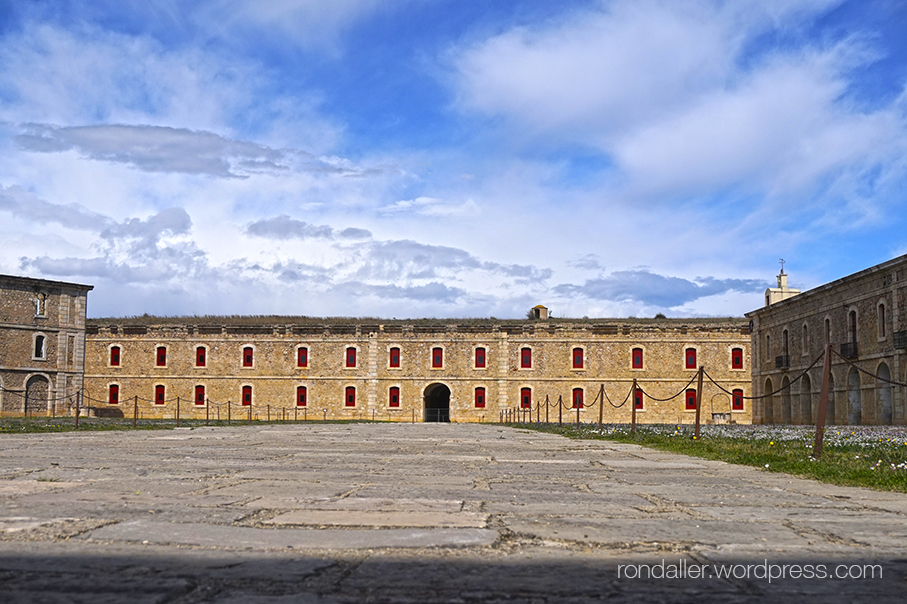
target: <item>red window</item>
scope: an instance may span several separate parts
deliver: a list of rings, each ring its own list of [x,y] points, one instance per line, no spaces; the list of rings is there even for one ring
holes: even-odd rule
[[[520,358],[520,368],[531,368],[532,364],[532,352],[530,348],[526,347],[521,349]]]
[[[486,368],[486,349],[483,347],[479,347],[475,349],[475,368]]]
[[[572,394],[573,408],[576,409],[577,408],[582,409],[584,405],[584,393],[582,388],[574,388]]]
[[[299,347],[297,350],[297,367],[307,367],[308,363],[308,349],[305,347]]]
[[[346,350],[346,367],[356,367],[356,347],[348,347]]]
[[[356,388],[352,386],[348,386],[345,390],[345,407],[355,407],[356,401]]]
[[[639,348],[632,348],[632,369],[643,369],[643,349]]]
[[[731,353],[732,367],[734,369],[743,369],[743,350],[740,348],[734,348]]]
[[[245,367],[253,367],[253,347],[243,347],[242,366]]]
[[[205,367],[206,363],[207,349],[203,346],[198,346],[196,349],[196,367]]]
[[[195,388],[195,405],[201,406],[206,404],[206,395],[205,386],[201,385],[197,385]]]
[[[688,348],[685,352],[685,367],[688,369],[693,369],[697,368],[696,355],[696,348]]]
[[[696,409],[697,404],[696,389],[687,389],[685,397],[686,405],[686,409]]]
[[[296,393],[296,405],[299,407],[305,407],[307,404],[307,386],[298,386]]]
[[[634,404],[636,409],[639,410],[643,409],[643,391],[636,389],[634,392]]]
[[[389,354],[389,367],[394,368],[400,368],[400,348],[396,347],[391,347]]]
[[[400,388],[395,386],[390,388],[389,393],[389,407],[399,407],[400,403]]]
[[[443,351],[441,347],[436,347],[432,349],[432,368],[439,368],[443,367]]]
[[[120,366],[120,356],[121,350],[119,346],[112,346],[110,349],[110,366]]]
[[[155,388],[154,404],[159,405],[165,405],[166,399],[165,386],[161,385],[156,385]]]
[[[162,367],[166,366],[167,360],[167,350],[165,346],[159,346],[156,350],[156,366]]]
[[[574,348],[572,355],[572,364],[574,369],[582,369],[584,366],[584,352],[582,348]]]
[[[520,408],[531,408],[531,388],[526,387],[521,389],[520,394]]]
[[[475,390],[475,408],[485,408],[485,396],[486,395],[484,387],[477,387]]]
[[[109,404],[115,405],[119,403],[119,386],[115,384],[112,384],[109,386],[108,401]]]
[[[732,408],[734,410],[743,410],[744,403],[743,402],[743,389],[733,389]]]
[[[252,386],[247,385],[242,387],[241,404],[244,406],[250,406],[252,403]]]

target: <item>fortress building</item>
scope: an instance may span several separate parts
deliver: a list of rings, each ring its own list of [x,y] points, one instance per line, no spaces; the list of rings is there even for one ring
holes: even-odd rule
[[[83,385],[86,305],[87,294],[93,286],[29,278],[0,275],[0,413],[12,415],[49,415],[63,413]]]
[[[814,364],[830,342],[833,347],[827,424],[907,424],[905,409],[905,387],[898,385],[907,381],[907,257],[902,256],[802,293],[787,288],[786,275],[779,275],[778,287],[766,291],[766,307],[746,314],[752,321],[752,368],[754,393],[767,398],[754,401],[753,418],[756,423],[815,423],[822,380],[823,361]]]
[[[289,412],[307,418],[479,422],[498,421],[503,409],[543,407],[532,416],[544,419],[547,398],[549,420],[558,421],[557,400],[563,401],[565,421],[574,421],[577,406],[583,421],[598,421],[597,399],[604,385],[604,421],[630,421],[631,401],[621,406],[636,379],[643,392],[635,402],[640,423],[692,423],[695,410],[697,370],[701,364],[728,392],[707,383],[702,397],[704,420],[751,422],[750,405],[743,400],[750,388],[749,328],[745,321],[712,319],[540,320],[331,320],[304,318],[213,317],[181,320],[143,317],[131,320],[89,320],[85,373],[86,399],[103,413],[133,414],[137,404],[141,417],[173,417],[178,396],[182,416],[226,418],[228,401],[233,417],[274,418]]]

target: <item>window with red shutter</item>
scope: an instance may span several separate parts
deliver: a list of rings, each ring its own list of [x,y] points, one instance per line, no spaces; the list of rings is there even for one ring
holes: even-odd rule
[[[164,405],[166,401],[165,390],[165,386],[161,385],[156,385],[155,388],[154,404],[159,405]]]
[[[520,356],[520,368],[532,368],[532,352],[530,348],[526,347],[521,349]]]
[[[308,363],[308,351],[307,347],[299,347],[297,350],[297,367],[307,367]]]
[[[732,365],[732,369],[743,369],[743,350],[740,348],[734,348],[731,355]]]
[[[205,405],[207,400],[206,395],[205,386],[201,385],[197,385],[195,388],[195,404],[200,406]]]
[[[108,399],[108,403],[114,405],[119,404],[119,386],[116,384],[111,384],[109,387]]]
[[[632,369],[643,369],[643,348],[632,348]]]
[[[475,349],[475,368],[486,368],[486,349],[483,347],[479,347]]]
[[[120,366],[120,358],[121,350],[119,346],[112,346],[110,349],[110,365],[116,367]]]
[[[394,386],[389,389],[389,407],[399,407],[400,403],[400,391],[399,387]]]
[[[475,408],[485,408],[485,387],[477,387],[475,390]]]
[[[439,368],[443,367],[443,351],[441,347],[436,347],[432,349],[432,357],[431,364],[432,368]]]
[[[356,347],[348,347],[346,350],[346,367],[350,368],[352,367],[356,367]]]
[[[167,365],[167,349],[163,346],[159,346],[156,350],[156,366],[162,367]]]
[[[584,352],[582,348],[573,348],[572,359],[572,364],[574,369],[582,369],[584,366]]]
[[[253,367],[253,347],[244,347],[242,357],[242,367]]]
[[[352,386],[348,386],[345,390],[345,407],[355,407],[356,403],[356,388]]]
[[[531,388],[526,387],[521,389],[520,394],[520,407],[528,409],[531,408],[531,401],[532,397]]]
[[[400,368],[400,347],[391,347],[389,354],[389,367],[394,368]]]
[[[734,410],[743,410],[744,406],[743,395],[743,389],[733,389],[732,408]]]
[[[687,389],[685,395],[685,399],[686,409],[696,409],[697,397],[696,398],[697,391],[694,389]]]
[[[643,409],[643,392],[637,389],[634,393],[634,404],[636,409],[639,410]]]
[[[578,409],[576,408],[582,409],[584,405],[584,392],[582,388],[574,388],[572,393],[573,409]]]
[[[242,387],[241,402],[242,406],[250,406],[252,403],[252,386],[247,385]]]
[[[207,349],[203,346],[198,346],[196,349],[196,367],[205,367],[206,363]]]
[[[685,352],[685,367],[688,369],[697,369],[696,348],[688,348]]]
[[[307,404],[307,386],[297,386],[296,405],[299,407],[305,407]]]

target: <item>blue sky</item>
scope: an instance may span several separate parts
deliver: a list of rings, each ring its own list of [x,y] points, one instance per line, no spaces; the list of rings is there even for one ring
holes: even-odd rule
[[[299,314],[319,316],[431,317],[519,317],[540,302],[562,317],[738,316],[759,306],[784,257],[792,286],[808,289],[907,252],[907,2],[899,0],[572,0],[271,0],[0,2],[0,272],[94,284],[88,315]]]

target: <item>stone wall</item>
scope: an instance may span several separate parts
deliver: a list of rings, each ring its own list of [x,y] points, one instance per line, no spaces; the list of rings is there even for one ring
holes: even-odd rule
[[[316,324],[309,319],[253,326],[241,318],[174,323],[154,318],[141,325],[135,321],[95,320],[90,322],[85,365],[88,404],[102,408],[117,408],[130,417],[137,400],[141,417],[174,417],[179,396],[181,417],[226,417],[229,400],[231,417],[246,417],[250,410],[240,405],[244,385],[252,388],[251,414],[255,419],[283,417],[282,413],[330,419],[371,418],[402,421],[425,420],[426,398],[438,383],[450,390],[449,413],[451,421],[497,422],[503,409],[518,407],[522,388],[530,388],[533,405],[561,398],[569,407],[573,389],[582,388],[586,404],[594,402],[603,384],[608,397],[617,405],[625,399],[635,378],[650,395],[663,399],[682,390],[698,372],[685,367],[684,350],[696,348],[697,362],[728,390],[740,389],[748,396],[750,387],[750,339],[747,323],[739,320],[632,320],[597,323],[588,321],[512,321],[478,320],[462,323],[435,321],[357,322]],[[664,403],[646,397],[637,421],[654,423],[693,422],[693,411],[687,411],[682,396]],[[703,397],[703,421],[710,421],[714,412],[722,421],[751,422],[750,406],[731,412],[730,396],[707,382]],[[617,410],[605,402],[604,421],[630,421],[630,403]],[[632,369],[631,351],[635,346],[644,349],[643,368]],[[731,368],[731,349],[743,349],[743,368]],[[598,421],[598,406],[580,411],[582,421]],[[296,357],[300,346],[308,348],[308,366],[299,368]],[[486,348],[485,368],[476,368],[475,348]],[[400,348],[400,367],[390,367],[390,348]],[[156,348],[166,347],[166,365],[156,366]],[[196,348],[206,348],[206,366],[196,366]],[[356,349],[356,366],[345,367],[347,348]],[[476,408],[476,388],[485,388],[485,408]],[[531,349],[531,367],[521,367],[522,348]],[[432,367],[432,349],[442,349],[442,366]],[[119,404],[107,404],[111,384],[118,388]],[[306,387],[306,406],[296,404],[297,387]],[[582,368],[573,368],[573,349],[582,349]],[[205,401],[197,406],[194,400],[196,386],[204,386]],[[355,405],[347,407],[345,398],[348,387],[355,387]],[[399,388],[399,407],[390,406],[390,388]],[[120,366],[111,366],[112,346],[120,347]],[[243,366],[244,347],[253,349],[251,366]],[[164,386],[164,405],[154,401],[157,386]],[[575,420],[575,410],[563,411],[568,421]],[[549,409],[550,419],[557,420],[557,409]]]
[[[48,415],[68,412],[70,400],[82,386],[84,363],[85,325],[87,294],[93,287],[77,284],[0,275],[0,414],[13,415],[31,414]]]
[[[822,360],[807,371],[812,362],[819,358],[828,342],[848,359],[833,354],[831,370],[832,397],[827,419],[828,424],[907,424],[904,387],[886,383],[871,376],[880,375],[894,381],[907,382],[904,332],[907,328],[907,256],[902,256],[748,314],[753,322],[753,391],[762,396],[783,388],[781,392],[754,404],[754,421],[758,423],[815,423],[824,368]],[[805,372],[805,379],[796,379]],[[852,327],[856,325],[856,340]]]

